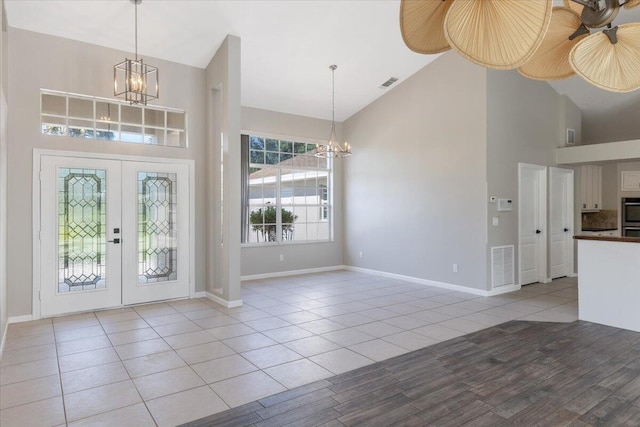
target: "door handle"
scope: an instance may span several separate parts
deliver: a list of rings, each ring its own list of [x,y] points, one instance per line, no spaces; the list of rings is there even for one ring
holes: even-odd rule
[[[564,228],[564,232],[568,232],[570,230],[568,228]]]
[[[536,234],[540,234],[542,231],[538,229],[536,230]]]
[[[107,241],[109,242],[109,243],[120,244],[120,238],[115,238],[112,240]]]

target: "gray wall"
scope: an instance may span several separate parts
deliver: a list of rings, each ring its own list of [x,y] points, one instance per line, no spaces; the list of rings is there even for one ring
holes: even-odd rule
[[[488,135],[487,164],[488,194],[502,198],[509,198],[513,200],[513,212],[497,212],[497,204],[490,204],[486,226],[488,230],[488,247],[513,244],[516,250],[515,257],[516,264],[515,271],[516,283],[518,279],[518,163],[527,163],[545,166],[555,166],[555,150],[558,145],[560,122],[560,105],[558,93],[546,83],[527,79],[515,71],[504,71],[488,70],[487,97]],[[499,217],[499,226],[492,226],[491,221],[494,216]],[[490,266],[490,250],[487,250],[487,266]],[[490,268],[487,267],[487,280],[490,284]]]
[[[0,33],[0,358],[2,354],[2,342],[7,324],[8,317],[7,302],[7,257],[6,253],[7,245],[7,240],[6,236],[7,228],[7,165],[7,110],[6,105],[7,71],[8,61],[7,42],[6,21],[4,5],[4,0],[0,0],[0,26],[2,27]]]
[[[604,96],[609,97],[614,95],[621,100],[615,107],[602,111],[591,112],[585,110],[583,124],[583,144],[592,144],[640,139],[640,124],[637,113],[640,108],[640,94],[633,92],[624,94],[618,93],[612,93],[597,89],[598,92],[604,92]]]
[[[616,163],[607,163],[602,165],[602,209],[607,210],[620,210],[619,188],[618,175],[619,175],[617,165]]]
[[[559,124],[558,147],[566,146],[566,132],[567,128],[575,129],[575,141],[574,145],[582,145],[582,112],[578,106],[566,95],[558,95],[559,109]]]
[[[32,314],[32,154],[34,148],[158,157],[195,159],[196,222],[195,227],[196,243],[196,290],[204,290],[206,249],[205,237],[205,75],[204,70],[175,63],[149,58],[148,62],[160,68],[160,100],[155,103],[186,110],[188,115],[189,148],[183,149],[40,135],[40,88],[57,90],[110,98],[113,97],[113,66],[131,53],[16,29],[9,28],[10,43],[9,48],[9,78],[11,82],[9,89],[9,168],[10,184],[8,194],[8,221],[11,226],[7,233],[12,248],[8,256],[8,295],[10,316]]]
[[[486,255],[487,211],[486,207],[487,97],[487,71],[450,52],[444,55],[344,122],[345,137],[352,144],[354,155],[344,163],[345,264],[354,266],[479,289],[486,290]],[[452,273],[453,263],[459,264],[459,273]]]
[[[333,188],[334,222],[333,226],[336,239],[332,242],[267,245],[269,246],[243,245],[241,252],[241,266],[242,276],[342,265],[343,261],[342,237],[343,233],[342,220],[343,215],[342,202],[342,165],[346,162],[350,162],[353,158],[337,159],[334,163],[334,183]],[[323,141],[328,139],[330,131],[330,121],[323,120],[247,107],[242,107],[242,132],[268,133],[276,135],[313,139]],[[336,127],[339,141],[342,134],[342,124],[338,123]],[[279,261],[280,255],[284,255],[284,261]]]
[[[209,255],[207,259],[207,291],[228,302],[241,300],[240,275],[240,205],[241,201],[240,148],[240,127],[241,111],[240,88],[241,64],[241,42],[239,37],[228,35],[206,68],[207,126],[208,131],[206,152],[208,165],[207,178],[207,220],[208,249]],[[221,155],[221,143],[224,149]]]

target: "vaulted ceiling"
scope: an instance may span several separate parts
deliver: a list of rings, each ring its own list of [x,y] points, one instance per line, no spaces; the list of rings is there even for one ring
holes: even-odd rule
[[[225,1],[203,0],[144,0],[138,8],[138,42],[141,55],[155,57],[202,68],[206,66],[227,34],[238,35],[242,41],[242,105],[326,119],[331,117],[331,75],[328,66],[336,63],[336,120],[343,121],[386,92],[379,86],[390,77],[405,79],[435,59],[438,55],[422,55],[411,52],[403,43],[399,28],[399,0],[233,0]],[[134,50],[134,5],[128,0],[5,0],[9,26],[129,51]],[[570,97],[582,110],[587,136],[590,127],[601,134],[595,138],[629,139],[635,132],[640,139],[640,122],[637,118],[640,107],[640,91],[624,94],[611,93],[594,87],[577,77],[550,83],[557,91]],[[632,11],[622,10],[614,23],[640,22],[640,7]],[[606,131],[612,122],[617,133]]]

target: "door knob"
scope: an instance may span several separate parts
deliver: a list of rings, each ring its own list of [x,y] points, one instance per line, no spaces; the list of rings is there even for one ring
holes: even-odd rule
[[[568,228],[564,228],[564,232],[568,232],[570,230]]]
[[[540,234],[541,232],[541,230],[537,229],[536,232],[536,234]]]

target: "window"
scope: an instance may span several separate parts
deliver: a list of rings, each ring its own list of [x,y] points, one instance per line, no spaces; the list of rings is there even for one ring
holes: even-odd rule
[[[41,91],[41,131],[43,135],[67,136],[77,138],[105,140],[176,147],[186,147],[187,143],[186,120],[186,112],[160,107],[133,105],[114,100],[49,91]]]
[[[243,232],[243,243],[322,241],[331,240],[330,214],[331,208],[331,199],[330,195],[332,176],[331,163],[326,160],[315,157],[316,144],[282,139],[243,135],[242,142],[244,185],[243,193],[244,201],[243,211],[245,220]]]

